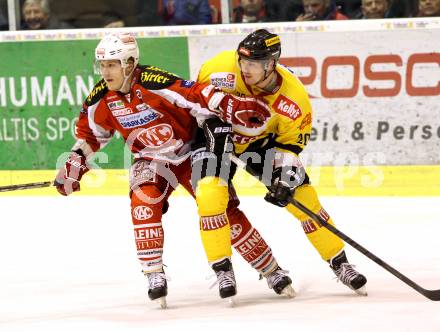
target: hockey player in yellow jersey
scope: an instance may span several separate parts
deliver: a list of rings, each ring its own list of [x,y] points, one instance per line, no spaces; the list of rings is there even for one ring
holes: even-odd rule
[[[281,52],[281,42],[279,36],[264,29],[260,29],[248,35],[239,45],[237,50],[223,51],[203,64],[198,75],[198,82],[210,83],[227,92],[242,96],[258,96],[271,108],[271,117],[265,127],[261,127],[258,132],[245,132],[232,125],[233,133],[232,137],[236,154],[247,160],[247,165],[270,180],[265,185],[269,188],[264,200],[280,207],[284,207],[300,221],[309,240],[321,256],[329,265],[341,282],[359,294],[366,295],[366,278],[355,270],[353,265],[349,264],[345,254],[343,242],[325,228],[318,225],[308,216],[287,202],[292,194],[296,200],[324,218],[333,226],[333,221],[321,205],[316,192],[310,181],[298,156],[309,141],[312,125],[312,109],[308,94],[299,79],[285,67],[278,63]],[[200,193],[197,198],[199,207],[209,204]],[[227,197],[219,197],[216,203],[225,206]]]

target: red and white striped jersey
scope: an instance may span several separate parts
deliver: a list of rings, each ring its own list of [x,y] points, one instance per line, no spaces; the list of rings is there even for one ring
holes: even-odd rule
[[[203,119],[214,115],[208,108],[208,101],[213,92],[213,86],[198,83],[181,79],[173,74],[153,66],[138,66],[135,70],[134,78],[129,93],[125,94],[117,91],[110,91],[103,79],[97,83],[92,91],[85,101],[76,126],[76,135],[78,140],[87,144],[94,153],[104,147],[110,140],[116,131],[121,134],[129,148],[136,158],[163,160],[177,165],[188,157],[192,141],[194,137],[197,125],[196,118]]]

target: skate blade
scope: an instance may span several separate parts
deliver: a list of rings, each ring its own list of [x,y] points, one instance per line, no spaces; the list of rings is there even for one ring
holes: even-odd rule
[[[295,291],[291,285],[286,286],[281,292],[281,295],[284,295],[289,298],[294,298],[296,296],[296,292]]]
[[[229,297],[224,299],[224,300],[227,306],[233,308],[231,307],[235,307],[237,303],[235,297],[236,296],[233,296]]]
[[[167,307],[166,297],[165,296],[160,298],[159,298],[154,301],[156,302],[160,305],[161,309],[166,309]]]
[[[356,294],[363,296],[368,296],[368,294],[365,286],[362,286],[362,287],[356,290],[353,290],[357,293]]]

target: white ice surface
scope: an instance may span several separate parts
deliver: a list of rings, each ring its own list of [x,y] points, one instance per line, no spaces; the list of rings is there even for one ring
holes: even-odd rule
[[[30,331],[160,331],[278,331],[282,329],[288,331],[440,331],[440,302],[433,302],[425,298],[364,256],[347,245],[347,256],[368,279],[368,297],[360,297],[333,279],[332,273],[308,242],[298,222],[285,211],[267,204],[260,198],[243,198],[241,206],[270,245],[281,266],[290,271],[298,295],[294,300],[276,296],[237,253],[233,257],[238,286],[237,305],[232,309],[218,297],[217,288],[209,289],[214,279],[205,279],[212,273],[206,261],[199,236],[195,203],[188,197],[171,198],[170,211],[164,216],[166,273],[170,276],[168,301],[169,309],[161,310],[156,303],[148,301],[146,295],[146,282],[136,258],[128,197],[0,197],[0,332]],[[440,289],[440,198],[325,198],[321,200],[335,221],[338,228],[420,285],[429,289]]]

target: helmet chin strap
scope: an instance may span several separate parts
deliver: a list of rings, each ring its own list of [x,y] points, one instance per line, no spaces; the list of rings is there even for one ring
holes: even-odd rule
[[[264,74],[263,78],[262,78],[257,82],[253,85],[257,85],[260,84],[260,83],[265,81],[275,70],[276,63],[275,62],[273,68],[269,73],[267,67],[268,67],[268,63],[265,65]]]
[[[264,72],[264,76],[259,81],[254,84],[256,86],[262,82],[263,82],[275,71],[274,69],[269,72],[266,69]],[[266,87],[260,87],[263,89]],[[269,81],[268,85],[270,83]]]
[[[128,80],[130,79],[136,67],[133,67],[133,69],[127,76],[125,73],[125,68],[127,67],[124,67],[123,70],[124,79],[122,84],[119,90],[117,90],[125,94],[129,92],[130,90],[131,81]]]

